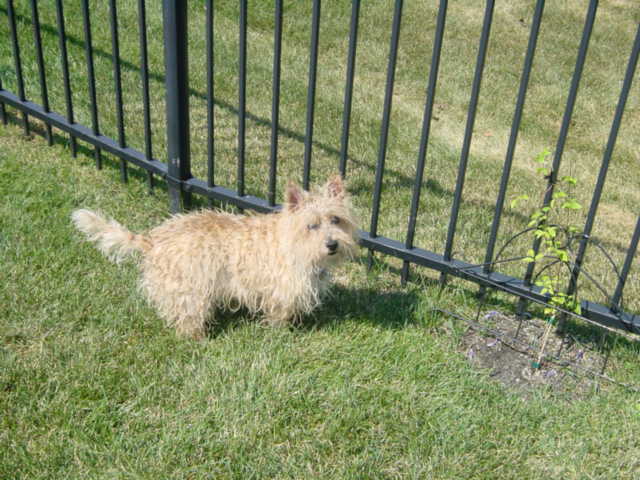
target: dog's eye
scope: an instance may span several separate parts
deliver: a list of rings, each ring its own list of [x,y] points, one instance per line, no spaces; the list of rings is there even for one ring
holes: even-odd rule
[[[317,230],[320,226],[319,222],[314,224],[310,224],[307,226],[308,230]]]
[[[339,224],[341,220],[340,219],[340,218],[336,216],[332,216],[330,219],[330,223],[336,225],[334,224]]]

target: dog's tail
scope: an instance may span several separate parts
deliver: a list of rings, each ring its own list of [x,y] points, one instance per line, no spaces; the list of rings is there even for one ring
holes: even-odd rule
[[[145,236],[133,233],[123,226],[114,220],[109,220],[98,214],[90,210],[84,209],[78,209],[73,212],[71,217],[77,229],[84,233],[90,242],[95,242],[99,250],[112,261],[118,262],[137,251],[147,251],[151,246],[149,240]]]

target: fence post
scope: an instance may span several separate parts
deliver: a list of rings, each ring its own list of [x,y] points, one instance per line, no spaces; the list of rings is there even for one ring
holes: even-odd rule
[[[185,191],[183,182],[191,178],[190,157],[189,100],[188,73],[188,40],[187,17],[187,0],[163,0],[163,20],[164,44],[166,100],[167,147],[168,167],[168,178],[167,176],[171,212],[176,213],[190,206],[191,202],[191,196],[190,192]]]

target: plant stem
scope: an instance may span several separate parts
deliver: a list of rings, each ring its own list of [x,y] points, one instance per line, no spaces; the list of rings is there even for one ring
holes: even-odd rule
[[[544,333],[541,347],[538,356],[536,364],[537,365],[536,369],[540,369],[541,364],[544,353],[549,336],[550,331],[553,324],[554,317],[547,318],[547,325]]]

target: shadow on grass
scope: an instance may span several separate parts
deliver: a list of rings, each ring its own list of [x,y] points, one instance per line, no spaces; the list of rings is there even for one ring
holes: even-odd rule
[[[82,140],[76,139],[76,152],[78,157],[82,159],[82,163],[88,163],[87,160],[93,158],[95,161],[96,155],[96,149],[93,145],[86,143]],[[46,139],[45,125],[41,120],[28,116],[30,134],[23,137],[28,140],[33,139],[36,135]],[[52,130],[51,145],[58,145],[71,150],[72,146],[71,135],[54,128]],[[99,169],[106,167],[109,169],[119,169],[121,164],[122,160],[115,156],[98,148],[101,162]],[[142,182],[147,181],[150,174],[151,173],[142,168],[125,161],[127,172],[127,177],[135,179]],[[19,112],[7,110],[5,116],[8,124],[23,128],[23,119],[18,116]],[[155,189],[166,193],[168,189],[165,181],[156,175],[153,175],[154,179],[152,193]]]
[[[414,314],[415,309],[419,299],[415,292],[402,290],[390,292],[380,292],[374,288],[352,289],[339,286],[335,286],[322,306],[311,314],[302,318],[298,324],[292,325],[289,329],[306,333],[328,328],[332,328],[345,321],[360,322],[388,329],[401,329],[411,324],[415,324],[419,321]],[[261,315],[253,315],[244,308],[234,312],[217,311],[215,322],[208,325],[207,332],[209,338],[214,339],[224,333],[251,322],[260,323]]]
[[[352,321],[369,324],[389,329],[400,329],[418,322],[415,312],[420,301],[419,297],[415,291],[407,289],[382,292],[375,288],[352,288],[336,285],[322,307],[309,318],[303,321],[300,328],[309,330],[330,327],[344,321]]]

